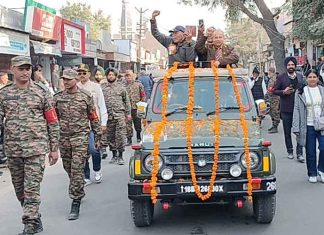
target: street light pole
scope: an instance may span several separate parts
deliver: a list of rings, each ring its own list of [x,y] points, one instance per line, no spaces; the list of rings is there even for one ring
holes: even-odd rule
[[[138,67],[137,65],[138,71],[140,71],[141,63],[141,48],[142,42],[141,44],[142,39],[143,23],[143,15],[148,9],[143,10],[142,8],[139,9],[135,7],[135,9],[139,12],[140,16],[139,31],[139,37],[138,48],[137,59]]]

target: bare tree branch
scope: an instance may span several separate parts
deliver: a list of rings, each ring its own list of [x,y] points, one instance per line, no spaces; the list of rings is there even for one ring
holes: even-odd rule
[[[254,14],[245,6],[243,2],[239,0],[240,1],[226,0],[227,4],[230,6],[235,7],[235,6],[237,7],[250,18],[254,21],[260,24],[263,24],[263,19],[258,17],[258,16]]]

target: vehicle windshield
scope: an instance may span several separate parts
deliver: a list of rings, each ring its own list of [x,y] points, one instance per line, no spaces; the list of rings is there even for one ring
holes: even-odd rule
[[[208,114],[212,114],[215,110],[214,80],[214,77],[208,78],[196,78],[195,80],[194,101],[195,111],[200,111],[204,112]],[[171,112],[175,110],[178,112],[180,111],[186,112],[186,108],[182,108],[187,107],[188,97],[188,79],[180,79],[178,80],[172,80],[169,82],[168,105],[168,112]],[[231,81],[223,79],[225,80],[220,80],[219,87],[220,111],[233,112],[239,112],[237,103],[233,87]],[[162,85],[163,87],[162,81],[158,83],[154,98],[153,109],[153,113],[161,113],[162,105]],[[245,89],[242,81],[237,81],[238,86],[240,93],[241,98],[245,111],[250,110],[251,106]]]

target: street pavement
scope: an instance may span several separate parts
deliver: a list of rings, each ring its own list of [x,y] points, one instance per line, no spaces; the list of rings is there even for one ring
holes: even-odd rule
[[[102,161],[102,167],[104,178],[102,184],[93,184],[86,187],[86,196],[82,203],[79,221],[68,221],[67,216],[70,209],[71,201],[68,197],[68,178],[62,167],[61,162],[51,167],[47,166],[42,186],[42,202],[41,209],[44,228],[43,235],[122,235],[126,234],[143,235],[150,234],[163,235],[168,234],[172,235],[205,234],[211,235],[216,234],[267,234],[271,235],[284,234],[300,235],[305,234],[323,234],[322,226],[324,215],[324,184],[319,182],[313,185],[307,182],[306,165],[286,157],[282,126],[278,134],[267,135],[266,130],[270,124],[269,118],[262,123],[264,134],[264,138],[273,141],[272,149],[276,156],[277,162],[277,205],[276,214],[271,224],[257,224],[254,220],[251,205],[247,203],[243,209],[238,209],[233,206],[218,205],[198,206],[173,206],[169,211],[163,211],[159,203],[155,207],[154,222],[151,227],[138,228],[133,225],[130,214],[129,201],[127,197],[128,165],[121,166],[108,164],[108,159]],[[21,217],[21,209],[15,195],[10,180],[9,172],[5,169],[0,169],[4,173],[0,178],[0,235],[14,235],[22,230]],[[125,154],[128,161],[132,151],[128,146]]]

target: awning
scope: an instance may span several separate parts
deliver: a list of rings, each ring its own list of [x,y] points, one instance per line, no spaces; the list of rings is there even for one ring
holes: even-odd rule
[[[31,40],[31,42],[33,46],[35,53],[36,54],[40,54],[53,55],[57,56],[62,57],[61,51],[58,43],[54,44],[43,43],[41,42]]]
[[[130,62],[130,56],[128,55],[123,54],[116,52],[108,52],[106,55],[106,59],[112,61],[126,62]]]

